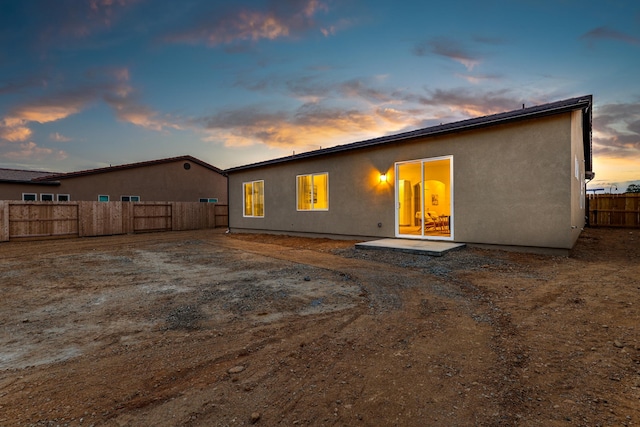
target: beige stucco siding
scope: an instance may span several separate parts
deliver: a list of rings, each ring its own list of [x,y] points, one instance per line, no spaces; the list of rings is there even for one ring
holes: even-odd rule
[[[570,193],[569,178],[572,171],[570,161],[570,114],[501,126],[489,132],[478,132],[465,144],[463,140],[458,141],[455,159],[455,230],[456,240],[472,243],[483,243],[505,245],[518,245],[565,248],[568,244],[567,235],[570,229]]]
[[[39,198],[41,194],[54,194],[54,198],[56,194],[64,194],[59,185],[40,185],[16,183],[0,183],[0,200],[21,200],[24,193],[31,194],[37,194]]]
[[[578,151],[576,115],[566,113],[408,142],[400,142],[237,171],[230,173],[230,228],[240,231],[255,230],[370,237],[395,237],[395,186],[394,167],[396,162],[453,155],[453,237],[455,241],[473,243],[561,248],[570,248],[574,241],[571,227],[578,216],[572,209],[572,202],[575,198],[574,190],[572,146]],[[329,172],[329,210],[325,212],[296,212],[295,176],[299,174]],[[242,182],[264,179],[265,218],[243,218]],[[378,177],[381,172],[388,173],[389,183],[380,183]]]
[[[0,186],[0,196],[6,200],[20,200],[23,193],[43,193],[66,194],[70,195],[71,201],[98,201],[98,195],[108,195],[111,201],[120,201],[122,196],[139,196],[141,201],[173,201],[198,202],[200,198],[218,198],[218,203],[227,204],[227,179],[223,174],[191,161],[181,159],[174,162],[168,162],[146,165],[142,167],[109,170],[105,172],[84,174],[58,179],[59,185],[47,185],[5,184]],[[189,169],[183,166],[188,163]]]
[[[73,194],[75,200],[97,200],[98,195],[109,195],[111,201],[119,201],[121,196],[140,196],[141,201],[197,201],[201,198],[218,198],[219,203],[226,203],[226,178],[220,174],[196,163],[183,161],[164,163],[137,168],[111,171],[104,173],[74,177],[61,180],[61,189]],[[189,163],[190,169],[184,169],[184,163]]]
[[[585,188],[585,163],[583,141],[583,130],[582,115],[581,111],[575,111],[572,113],[571,134],[571,158],[573,159],[572,168],[573,173],[570,178],[571,184],[571,233],[569,237],[569,243],[572,247],[577,240],[586,222]]]

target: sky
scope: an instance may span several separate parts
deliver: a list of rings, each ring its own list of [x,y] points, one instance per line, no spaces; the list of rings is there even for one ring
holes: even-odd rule
[[[588,188],[603,188],[607,192],[623,192],[629,183],[640,183],[640,1],[634,0],[450,0],[445,2],[360,0],[0,0],[0,167],[7,168],[67,172],[190,154],[221,169],[401,132],[593,93],[593,159],[596,176]]]

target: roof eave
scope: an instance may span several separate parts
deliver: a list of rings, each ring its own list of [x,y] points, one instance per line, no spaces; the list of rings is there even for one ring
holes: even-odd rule
[[[220,174],[226,176],[224,171],[216,167],[194,157],[189,155],[182,155],[184,156],[133,163],[102,168],[64,173],[50,175],[33,179],[33,181],[44,182],[56,179],[64,179],[112,172],[137,168],[181,161],[190,161]]]
[[[402,142],[426,137],[430,137],[466,131],[540,117],[548,116],[578,110],[584,110],[592,105],[592,95],[586,95],[540,106],[536,106],[493,115],[469,119],[457,122],[416,130],[394,135],[376,138],[359,142],[351,143],[289,156],[236,167],[225,170],[226,174],[255,168],[264,167],[291,161],[334,154],[341,152],[367,148],[381,145]]]

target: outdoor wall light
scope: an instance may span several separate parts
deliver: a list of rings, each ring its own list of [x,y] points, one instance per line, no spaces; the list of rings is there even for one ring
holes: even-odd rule
[[[386,174],[382,173],[381,172],[379,179],[381,183],[383,183],[387,182],[387,178]]]

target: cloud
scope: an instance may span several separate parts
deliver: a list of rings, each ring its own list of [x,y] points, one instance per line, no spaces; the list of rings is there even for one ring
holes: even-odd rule
[[[601,26],[589,31],[581,36],[580,38],[586,41],[592,48],[596,41],[603,40],[608,40],[621,41],[629,44],[636,45],[640,45],[640,38],[629,35],[612,29],[605,26]]]
[[[334,31],[336,27],[332,30],[321,27],[315,22],[314,17],[320,10],[327,10],[326,6],[318,0],[272,0],[265,10],[250,9],[237,7],[229,7],[225,10],[214,10],[208,13],[195,24],[184,30],[165,37],[166,41],[177,43],[204,43],[210,46],[215,46],[229,44],[240,41],[249,41],[254,42],[265,39],[270,40],[281,38],[293,38],[313,29],[321,30],[326,37]]]
[[[66,137],[63,135],[57,132],[49,134],[49,137],[51,140],[59,142],[67,142],[71,141],[71,138]]]
[[[124,13],[133,5],[139,2],[138,0],[58,0],[55,8],[49,7],[48,0],[40,0],[41,9],[48,12],[40,14],[40,24],[43,31],[41,36],[44,42],[47,36],[61,37],[83,38],[100,31],[110,28],[118,17]]]
[[[340,19],[337,23],[333,24],[320,28],[321,33],[326,37],[334,36],[338,31],[342,31],[352,26],[353,22],[347,19]]]
[[[36,50],[40,58],[46,58],[49,49],[66,50],[80,47],[95,49],[114,42],[123,42],[120,38],[124,32],[113,31],[114,27],[124,19],[129,17],[134,5],[142,0],[54,0],[30,0],[22,2],[3,2],[2,32],[8,42],[3,49],[24,56],[26,50]],[[103,34],[108,32],[110,36],[105,40],[92,37],[97,34]]]
[[[31,137],[32,131],[27,127],[22,125],[22,121],[13,119],[8,119],[6,118],[0,121],[0,140],[5,140],[11,142],[16,142],[25,141]]]
[[[46,79],[45,81],[44,75],[32,75],[28,76],[20,77],[12,81],[5,81],[1,87],[0,85],[0,95],[6,95],[18,93],[26,91],[33,88],[41,87],[46,84]]]
[[[486,74],[474,75],[462,74],[456,73],[455,76],[463,79],[472,84],[478,84],[483,83],[489,81],[494,81],[502,79],[502,76],[497,74]]]
[[[361,79],[353,79],[341,84],[339,88],[340,92],[345,96],[352,98],[358,97],[375,102],[380,103],[392,102],[397,101],[396,93],[386,90],[374,88],[368,81]]]
[[[286,148],[314,146],[329,146],[421,127],[519,109],[524,99],[508,90],[489,91],[473,88],[461,88],[446,90],[426,90],[422,93],[408,92],[397,88],[380,86],[387,78],[355,79],[339,82],[325,82],[314,76],[293,78],[283,77],[268,80],[269,84],[253,86],[252,89],[277,92],[282,90],[298,99],[308,101],[292,111],[274,111],[266,107],[255,106],[222,111],[214,115],[196,120],[197,125],[204,127],[209,141],[221,141],[230,146],[258,144]],[[543,102],[536,99],[524,101],[530,105]]]
[[[407,123],[399,120],[402,115],[400,111],[385,110],[361,111],[354,108],[347,109],[335,107],[322,106],[318,104],[306,104],[291,112],[272,112],[267,108],[251,107],[226,111],[200,120],[206,130],[208,141],[223,141],[226,146],[244,146],[258,144],[263,144],[270,147],[306,149],[331,146],[341,143],[377,136],[405,127]]]
[[[52,158],[58,160],[62,160],[68,157],[65,151],[59,150],[54,150],[49,148],[39,147],[35,142],[28,142],[24,143],[20,143],[14,150],[6,152],[0,155],[0,157],[11,161],[30,160],[30,161],[37,160],[42,160],[48,158]]]
[[[252,80],[244,78],[239,78],[235,84],[248,90],[262,92],[285,92],[287,96],[291,96],[305,103],[317,103],[330,98],[338,98],[354,100],[359,99],[374,103],[394,103],[400,100],[403,95],[397,90],[380,87],[379,83],[384,82],[388,76],[382,75],[371,78],[355,78],[350,80],[338,82],[325,82],[319,76],[311,75],[295,77],[280,75],[274,75],[260,80]]]
[[[594,131],[593,136],[594,150],[594,154],[609,157],[618,157],[626,155],[633,155],[640,159],[640,103],[619,103],[617,104],[608,104],[599,106],[594,110],[593,125]]]
[[[413,49],[413,53],[417,56],[425,56],[430,53],[450,59],[460,63],[466,67],[468,71],[471,71],[482,62],[480,56],[470,50],[457,41],[449,38],[440,37],[416,44]]]
[[[12,142],[25,141],[31,137],[30,123],[38,123],[43,124],[65,119],[70,116],[81,112],[91,105],[102,100],[113,109],[118,119],[151,130],[162,131],[169,128],[180,129],[180,125],[170,116],[164,116],[137,101],[134,90],[128,83],[130,76],[127,68],[108,67],[89,70],[84,76],[90,80],[80,83],[79,87],[64,91],[48,94],[14,107],[0,120],[0,139]],[[57,134],[50,134],[51,139],[58,141],[65,141],[64,136]]]
[[[104,94],[103,99],[114,111],[118,119],[150,130],[163,131],[168,128],[177,129],[181,129],[181,126],[168,116],[164,116],[148,107],[137,102],[131,88],[125,85],[119,85],[116,90]]]
[[[481,91],[459,88],[457,89],[428,91],[427,95],[421,95],[417,97],[418,102],[423,105],[438,107],[441,109],[446,108],[453,112],[469,117],[483,116],[517,109],[523,103],[522,98],[513,94],[509,90],[485,91]],[[536,103],[536,100],[530,100],[529,104]]]
[[[93,101],[97,96],[99,88],[95,86],[87,86],[57,93],[39,98],[35,100],[13,108],[9,113],[6,120],[24,124],[28,122],[46,123],[63,119],[80,111],[89,103]]]
[[[289,94],[306,103],[315,103],[320,102],[330,96],[331,96],[336,86],[332,84],[328,84],[320,81],[317,78],[309,76],[288,79],[285,83],[286,89]]]
[[[7,115],[0,119],[0,140],[12,142],[20,142],[25,141],[32,136],[32,132],[28,125],[33,122],[43,124],[63,119],[79,112],[89,103],[97,97],[97,91],[95,87],[91,87],[67,91],[43,97],[23,104],[15,107],[9,111]]]

